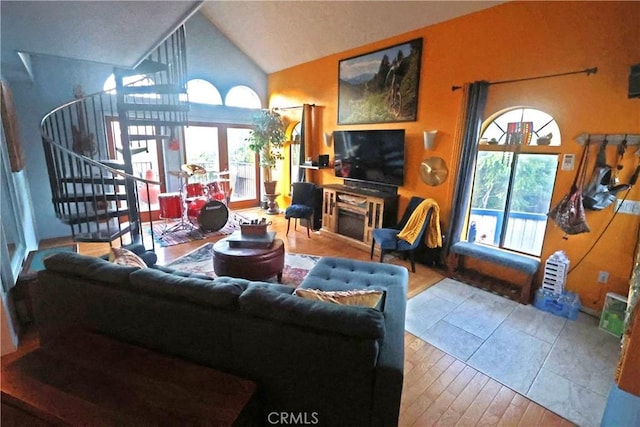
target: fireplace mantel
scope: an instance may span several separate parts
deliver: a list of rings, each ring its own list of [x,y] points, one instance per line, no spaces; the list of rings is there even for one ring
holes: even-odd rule
[[[397,214],[398,196],[396,192],[384,191],[372,188],[363,188],[343,185],[331,184],[323,187],[323,200],[322,231],[329,233],[342,240],[368,250],[372,242],[372,229],[393,226],[397,221]]]

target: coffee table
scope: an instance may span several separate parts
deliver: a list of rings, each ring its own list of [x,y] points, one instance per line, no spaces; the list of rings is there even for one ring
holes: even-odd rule
[[[213,249],[213,262],[214,270],[217,276],[228,276],[242,278],[249,280],[265,280],[275,275],[280,283],[281,282],[285,258],[284,242],[280,238],[275,238],[270,246],[266,247],[234,247],[229,245],[229,240],[226,238],[215,243]]]
[[[115,340],[98,334],[71,334],[49,343],[2,367],[2,425],[46,425],[130,426],[143,425],[177,425],[246,426],[260,425],[259,401],[256,394],[257,386],[255,382],[147,349]]]

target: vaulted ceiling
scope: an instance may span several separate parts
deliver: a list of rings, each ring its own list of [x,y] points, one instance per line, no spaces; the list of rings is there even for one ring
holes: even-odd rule
[[[251,58],[267,73],[271,73],[333,54],[451,19],[503,3],[502,1],[422,1],[205,1],[200,11],[240,49]]]
[[[0,4],[1,32],[1,71],[4,78],[20,80],[28,79],[29,57],[34,54],[50,55],[124,66],[133,66],[181,23],[198,10],[205,16],[242,51],[268,74],[319,58],[487,8],[504,2],[496,1],[224,1],[15,1],[1,0]]]
[[[29,59],[33,55],[49,55],[128,67],[133,66],[142,59],[165,38],[198,7],[200,2],[189,1],[12,1],[0,0],[1,70],[3,78],[14,80],[28,80]]]

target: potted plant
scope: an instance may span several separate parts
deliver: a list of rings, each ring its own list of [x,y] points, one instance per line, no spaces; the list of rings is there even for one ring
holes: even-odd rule
[[[272,176],[272,172],[275,167],[278,160],[283,160],[282,148],[286,139],[283,122],[281,116],[276,112],[272,110],[262,110],[254,116],[253,123],[253,128],[247,140],[249,143],[249,148],[259,155],[260,163],[263,173],[266,194],[274,194],[276,182]]]

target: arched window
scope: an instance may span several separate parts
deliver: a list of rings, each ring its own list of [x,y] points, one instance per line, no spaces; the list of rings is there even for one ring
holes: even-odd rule
[[[154,85],[154,81],[150,77],[142,75],[135,75],[126,77],[122,80],[124,85],[142,86],[149,86]],[[106,80],[103,86],[103,91],[107,92],[111,94],[116,94],[116,86],[115,77],[112,73]]]
[[[247,86],[239,85],[240,86],[235,86],[230,89],[225,98],[225,105],[229,106],[238,107],[257,109],[261,108],[261,102],[259,97],[255,91]]]
[[[559,146],[561,142],[561,138],[559,128],[553,117],[542,111],[531,108],[514,108],[495,114],[485,122],[479,143],[482,144],[497,144],[502,145],[506,144],[533,145],[550,145]],[[520,135],[527,139],[526,141],[516,141]]]
[[[214,85],[207,81],[202,79],[192,79],[187,82],[187,92],[189,97],[189,101],[193,103],[216,105],[222,105],[222,98],[219,91]]]
[[[559,146],[561,139],[558,125],[550,115],[532,108],[515,107],[495,114],[483,123],[478,149],[468,223],[475,226],[475,242],[537,256],[541,254],[547,221],[557,168],[558,155],[541,146]],[[474,236],[467,236],[471,241]]]

